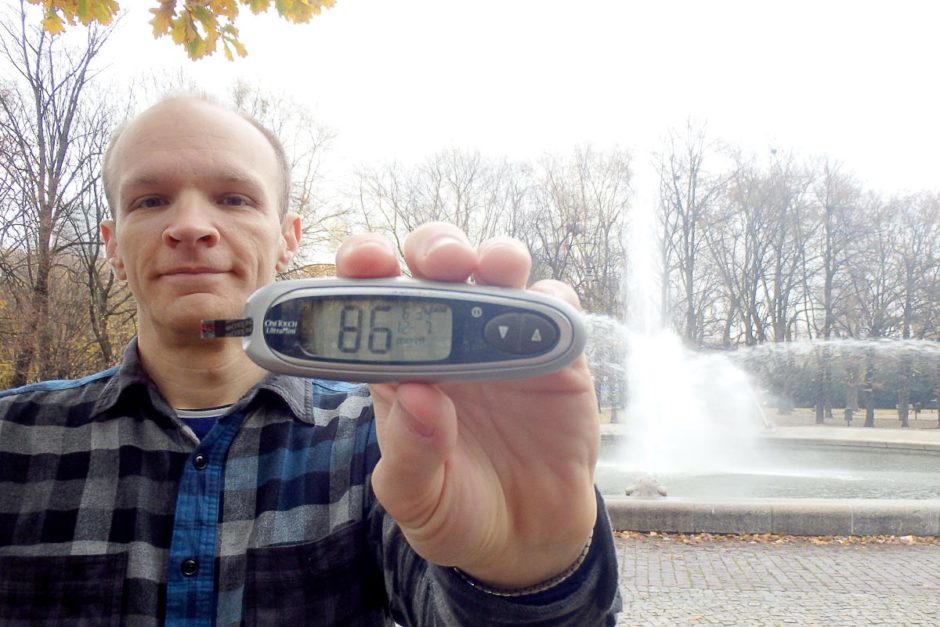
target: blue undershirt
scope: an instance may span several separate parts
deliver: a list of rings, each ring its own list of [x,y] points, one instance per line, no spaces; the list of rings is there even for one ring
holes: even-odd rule
[[[195,410],[191,409],[177,409],[176,412],[178,416],[194,433],[199,440],[202,441],[228,409],[229,405],[211,408]]]

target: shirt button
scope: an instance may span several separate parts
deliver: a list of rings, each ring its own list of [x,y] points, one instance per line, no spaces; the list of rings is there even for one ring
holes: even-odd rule
[[[198,470],[202,470],[206,468],[208,464],[208,459],[205,455],[201,454],[197,454],[193,459],[193,463],[194,467]]]
[[[182,573],[186,576],[193,576],[198,572],[199,566],[197,561],[193,559],[185,559],[181,564],[180,568]]]

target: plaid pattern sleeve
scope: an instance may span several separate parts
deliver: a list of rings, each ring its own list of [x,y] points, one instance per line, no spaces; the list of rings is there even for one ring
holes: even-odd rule
[[[403,625],[479,624],[480,616],[495,616],[539,618],[534,624],[605,624],[613,599],[597,581],[609,578],[608,568],[615,563],[610,535],[598,542],[571,585],[542,597],[502,599],[477,590],[447,569],[432,567],[416,556],[371,494],[370,477],[379,455],[367,387],[271,375],[234,406],[200,442],[177,417],[142,370],[133,342],[119,367],[80,380],[42,383],[0,393],[0,625],[235,625],[308,624]]]

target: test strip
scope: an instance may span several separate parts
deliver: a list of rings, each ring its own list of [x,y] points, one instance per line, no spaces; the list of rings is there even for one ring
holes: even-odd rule
[[[250,336],[253,330],[253,320],[250,318],[239,319],[203,320],[201,324],[201,339],[211,339],[227,337],[245,337]]]

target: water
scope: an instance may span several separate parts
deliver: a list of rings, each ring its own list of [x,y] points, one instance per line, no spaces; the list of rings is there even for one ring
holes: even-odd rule
[[[754,443],[768,423],[753,389],[749,376],[722,353],[699,353],[688,350],[674,333],[662,330],[644,334],[627,330],[625,326],[602,316],[591,316],[588,320],[591,338],[601,338],[603,352],[589,346],[588,355],[595,372],[610,372],[611,358],[614,354],[625,366],[612,366],[621,376],[627,376],[629,402],[623,422],[627,433],[617,457],[630,460],[648,473],[732,472],[754,461]]]
[[[619,494],[639,476],[653,474],[672,496],[723,497],[743,496],[760,497],[940,498],[940,455],[831,450],[825,452],[768,447],[760,436],[772,427],[746,368],[784,377],[776,365],[783,354],[787,361],[817,357],[823,344],[818,342],[768,344],[736,352],[696,352],[686,347],[676,333],[664,327],[659,246],[655,211],[634,212],[628,233],[630,257],[626,273],[627,325],[596,315],[588,319],[592,340],[587,353],[599,381],[625,380],[627,407],[621,420],[627,433],[616,446],[605,451],[597,470],[597,482],[606,493]],[[932,342],[827,342],[827,354],[838,353],[848,359],[876,350],[900,355],[918,351],[940,356],[940,345]]]
[[[738,348],[733,353],[735,359],[743,363],[754,363],[767,360],[775,356],[799,357],[804,359],[816,357],[819,349],[828,348],[834,355],[852,359],[862,356],[869,351],[874,351],[881,357],[889,356],[895,358],[911,354],[940,359],[940,343],[933,341],[913,339],[904,340],[880,338],[864,340],[854,339],[808,340],[779,343],[770,342],[757,345]]]
[[[814,358],[814,346],[807,342],[751,348],[732,352],[696,352],[685,347],[673,333],[636,334],[612,319],[590,315],[588,322],[592,338],[602,338],[600,351],[589,345],[588,355],[594,370],[632,373],[629,383],[632,400],[622,421],[626,435],[604,447],[595,477],[603,493],[619,495],[641,475],[653,475],[671,496],[706,498],[736,497],[940,499],[940,453],[864,448],[821,447],[806,443],[767,442],[762,436],[773,432],[772,419],[763,413],[749,376],[738,364],[766,360],[769,355],[785,353],[791,358]],[[902,350],[936,357],[939,347],[934,343],[912,341],[846,342],[828,342],[831,349],[848,357],[873,349],[895,353]],[[620,356],[616,362],[604,362],[615,354]],[[628,345],[634,356],[625,359]]]
[[[822,447],[802,444],[798,447],[758,442],[752,450],[754,454],[749,466],[720,471],[680,472],[655,474],[655,479],[666,489],[669,497],[702,498],[854,498],[877,499],[940,499],[940,454],[898,450]],[[619,495],[639,477],[649,473],[644,468],[623,458],[615,445],[604,448],[596,473],[596,482],[603,494]]]
[[[611,338],[619,338],[622,343],[628,403],[625,424],[629,431],[618,458],[631,460],[650,473],[730,472],[749,464],[754,441],[766,423],[748,374],[720,353],[697,353],[687,349],[677,334],[663,325],[662,289],[656,215],[654,211],[633,211],[628,232],[630,257],[626,272],[627,324],[623,327],[610,320],[591,319],[591,335],[609,343]]]

